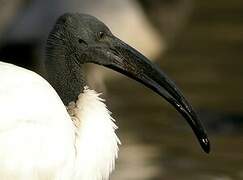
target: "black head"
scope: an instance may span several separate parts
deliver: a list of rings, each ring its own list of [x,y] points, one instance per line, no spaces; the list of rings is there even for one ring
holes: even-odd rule
[[[82,78],[81,68],[83,63],[93,63],[104,66],[119,72],[143,84],[164,98],[177,109],[176,110],[182,114],[192,128],[202,147],[206,152],[210,152],[210,145],[206,134],[196,114],[181,92],[168,76],[161,71],[157,66],[153,64],[143,55],[113,35],[106,25],[94,17],[89,15],[81,14],[65,14],[58,19],[56,24],[49,36],[47,46],[47,51],[48,57],[46,61],[46,65],[50,81],[61,97],[65,104],[68,102],[67,96],[73,98],[79,94],[82,89],[84,84]]]
[[[53,29],[49,36],[47,46],[47,50],[51,49],[56,44],[65,46],[65,51],[66,55],[70,55],[76,57],[75,60],[79,60],[76,62],[80,64],[86,63],[86,58],[90,62],[91,58],[93,58],[93,54],[90,50],[99,48],[101,49],[105,48],[109,48],[110,38],[113,37],[112,33],[104,23],[100,21],[96,18],[92,16],[84,14],[71,14],[67,13],[62,16],[57,20],[56,24]],[[99,61],[105,61],[100,59],[99,59]],[[96,61],[98,61],[97,59],[96,57]]]

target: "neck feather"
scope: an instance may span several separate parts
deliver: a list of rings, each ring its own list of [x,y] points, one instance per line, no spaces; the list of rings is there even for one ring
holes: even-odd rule
[[[85,86],[83,93],[80,94],[77,101],[70,103],[68,107],[68,111],[73,120],[76,127],[76,141],[75,145],[76,151],[76,163],[74,179],[95,180],[108,180],[110,173],[114,169],[115,165],[115,159],[117,158],[118,150],[118,145],[121,143],[115,133],[117,127],[115,124],[110,112],[107,108],[103,101],[105,101],[99,97],[99,94]]]

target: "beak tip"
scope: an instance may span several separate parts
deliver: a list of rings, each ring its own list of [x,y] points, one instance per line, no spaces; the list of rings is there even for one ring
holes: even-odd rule
[[[205,137],[201,139],[200,143],[203,149],[206,153],[210,153],[210,142],[208,138],[206,137]]]

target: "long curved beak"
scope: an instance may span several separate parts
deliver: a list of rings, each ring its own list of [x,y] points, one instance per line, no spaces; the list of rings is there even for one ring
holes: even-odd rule
[[[197,115],[191,106],[187,101],[179,89],[167,75],[159,69],[159,67],[152,63],[144,56],[136,50],[112,35],[112,44],[109,48],[102,52],[102,60],[107,59],[109,60],[96,62],[94,63],[102,65],[119,72],[143,84],[167,100],[187,121],[191,127],[197,138],[201,146],[205,152],[209,153],[210,149],[210,145],[209,140],[205,131]],[[99,52],[101,52],[103,48],[99,48]],[[100,54],[95,55],[101,55]]]

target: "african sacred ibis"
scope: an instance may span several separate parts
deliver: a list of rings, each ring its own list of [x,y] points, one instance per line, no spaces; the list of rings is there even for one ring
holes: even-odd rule
[[[84,79],[83,64],[88,63],[93,63],[104,66],[119,72],[143,84],[164,98],[175,107],[189,123],[197,137],[204,151],[209,152],[210,147],[207,136],[197,116],[190,105],[176,86],[158,67],[154,65],[145,57],[137,51],[114,36],[104,24],[93,16],[82,14],[64,14],[57,21],[48,38],[45,64],[47,73],[47,81],[35,73],[13,65],[1,62],[0,67],[0,180],[97,180],[108,179],[110,173],[114,168],[114,162],[117,156],[119,140],[115,133],[116,126],[103,101],[96,92],[88,88]]]

